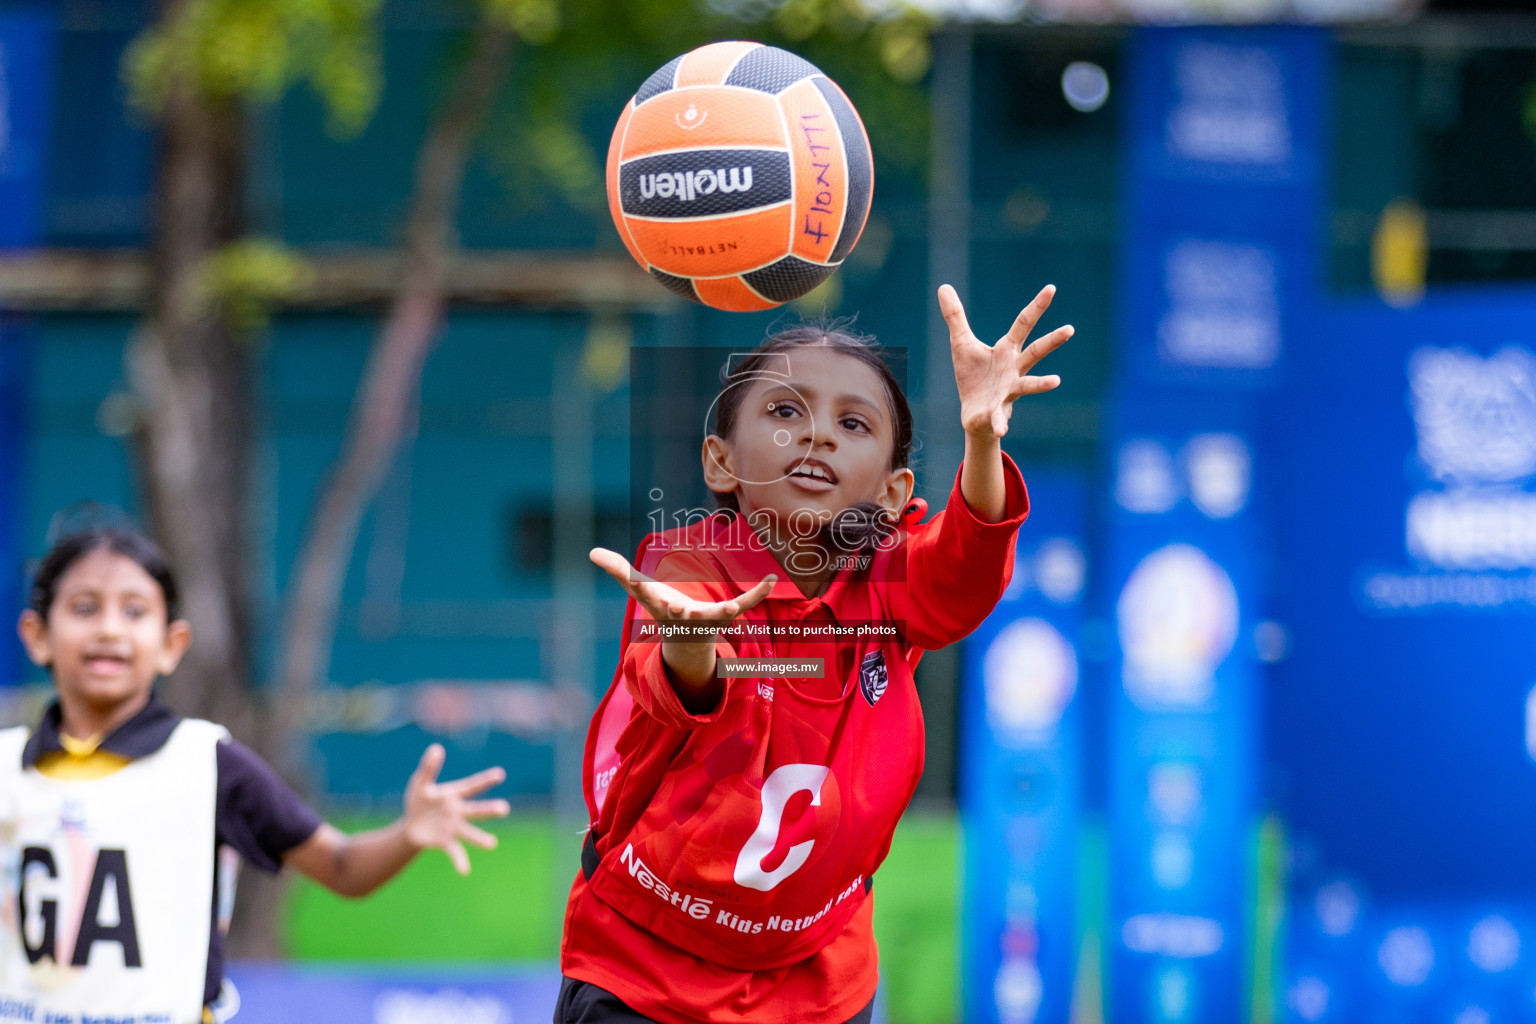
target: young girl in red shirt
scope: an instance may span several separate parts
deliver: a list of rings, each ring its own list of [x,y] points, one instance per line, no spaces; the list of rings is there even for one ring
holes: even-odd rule
[[[1015,536],[1029,509],[1024,481],[1001,447],[1014,399],[1057,387],[1059,377],[1029,375],[1036,363],[1072,335],[1066,326],[1024,345],[1055,291],[1044,288],[993,347],[974,337],[954,289],[944,286],[938,298],[949,328],[965,438],[965,456],[945,510],[923,523],[924,503],[912,501],[912,414],[895,378],[867,339],[804,326],[778,334],[723,372],[714,432],[703,442],[703,476],[722,508],[707,520],[646,538],[633,566],[618,553],[596,548],[591,557],[630,594],[620,667],[588,733],[585,786],[591,821],[566,913],[557,1024],[655,1021],[664,1024],[837,1024],[869,1021],[877,980],[871,886],[923,767],[923,724],[912,673],[921,653],[963,639],[990,613],[1010,579]]]

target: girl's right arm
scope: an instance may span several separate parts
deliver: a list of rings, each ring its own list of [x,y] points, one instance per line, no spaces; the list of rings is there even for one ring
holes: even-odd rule
[[[698,642],[674,640],[664,640],[661,646],[661,655],[668,676],[684,708],[694,715],[704,712],[718,704],[723,684],[716,674],[717,655],[715,641]]]

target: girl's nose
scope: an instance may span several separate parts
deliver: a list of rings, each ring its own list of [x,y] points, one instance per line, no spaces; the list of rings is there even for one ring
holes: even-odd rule
[[[801,439],[801,443],[807,446],[809,450],[813,450],[819,445],[833,451],[837,444],[829,432],[823,437],[818,437],[814,429],[808,426]]]
[[[103,608],[99,616],[97,625],[99,634],[104,637],[116,637],[122,635],[125,623],[121,612],[111,607]]]

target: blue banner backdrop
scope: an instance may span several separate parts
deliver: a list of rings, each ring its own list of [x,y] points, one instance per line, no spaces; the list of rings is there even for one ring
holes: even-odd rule
[[[49,100],[53,72],[55,29],[51,16],[26,9],[0,12],[0,249],[34,245],[40,240],[43,215],[45,158]],[[18,607],[20,571],[19,520],[22,442],[25,425],[25,376],[28,351],[23,327],[0,309],[0,623],[14,623]],[[19,653],[13,641],[0,645],[0,686],[16,683]]]
[[[1114,1021],[1223,1022],[1242,1019],[1246,911],[1249,900],[1248,845],[1255,811],[1257,670],[1252,640],[1258,591],[1253,554],[1258,539],[1253,506],[1252,415],[1242,397],[1204,391],[1181,394],[1142,389],[1119,400],[1106,567],[1117,641],[1110,671],[1108,813],[1112,873],[1110,905]]]
[[[1013,580],[998,608],[965,643],[960,792],[965,844],[963,933],[963,1019],[978,1024],[1031,1024],[1036,1021],[1065,1022],[1069,1019],[1076,957],[1077,833],[1082,810],[1079,651],[1085,572],[1086,485],[1077,475],[1027,472],[1032,514],[1019,537]]]
[[[1484,897],[1517,890],[1536,897],[1530,866],[1536,859],[1536,818],[1510,811],[1536,802],[1536,328],[1536,292],[1435,296],[1413,310],[1394,310],[1375,302],[1323,309],[1297,349],[1316,371],[1282,391],[1274,411],[1278,469],[1276,611],[1293,635],[1291,655],[1277,667],[1272,733],[1283,808],[1298,838],[1316,842],[1327,861],[1393,898],[1435,893]]]
[[[431,1024],[452,1021],[456,1024],[497,1024],[548,1019],[556,1005],[561,979],[557,966],[475,969],[302,967],[248,963],[231,965],[228,974],[239,997],[239,1011],[233,1019],[243,1024],[287,1024],[294,1021],[355,1022],[359,1024]]]
[[[1125,365],[1140,383],[1252,386],[1273,383],[1283,368],[1291,297],[1310,286],[1317,234],[1323,103],[1327,80],[1327,36],[1308,29],[1146,29],[1133,33],[1128,44],[1123,131],[1126,141],[1125,215],[1121,284]]]
[[[1536,803],[1536,336],[1536,291],[1457,289],[1401,311],[1370,300],[1318,308],[1293,349],[1315,371],[1279,391],[1271,423],[1277,472],[1274,611],[1290,632],[1290,653],[1276,668],[1268,715],[1272,788],[1291,830],[1293,857],[1286,1002],[1292,1020],[1327,1022],[1423,1019],[1503,1022],[1536,1017],[1536,889],[1529,866],[1536,860],[1536,820],[1519,810]]]
[[[35,245],[42,233],[46,146],[54,55],[55,26],[52,17],[41,12],[24,9],[0,12],[0,249]]]
[[[1255,510],[1257,408],[1284,375],[1302,304],[1314,285],[1327,39],[1314,29],[1272,29],[1147,29],[1131,34],[1125,62],[1125,232],[1122,249],[1122,374],[1111,400],[1107,456],[1114,475],[1106,515],[1106,576],[1117,638],[1109,682],[1108,829],[1111,864],[1111,1012],[1116,1022],[1227,1022],[1244,1017],[1250,838],[1258,811],[1258,669],[1253,641],[1261,590],[1253,555],[1264,526]]]

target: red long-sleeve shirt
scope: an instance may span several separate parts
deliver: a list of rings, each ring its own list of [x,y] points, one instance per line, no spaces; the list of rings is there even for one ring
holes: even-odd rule
[[[737,595],[771,572],[782,577],[765,600],[742,616],[748,634],[717,644],[720,657],[824,658],[825,675],[816,679],[727,678],[717,707],[697,716],[683,708],[663,667],[660,643],[627,642],[646,614],[630,603],[624,651],[614,684],[593,720],[587,744],[586,787],[593,824],[566,911],[562,972],[610,990],[644,1015],[667,1024],[822,1024],[849,1019],[873,997],[878,973],[870,894],[873,878],[922,771],[923,725],[911,672],[923,650],[947,646],[971,632],[996,605],[1011,575],[1015,536],[1029,506],[1018,468],[1005,455],[1006,517],[993,525],[978,520],[964,502],[957,478],[945,512],[906,527],[903,544],[874,554],[871,565],[839,571],[819,598],[805,598],[767,550],[730,543],[718,520],[649,538],[638,557],[642,570],[699,596],[719,600]],[[864,624],[893,625],[898,632],[831,641],[791,638],[782,628]],[[772,637],[752,625],[779,627]]]

